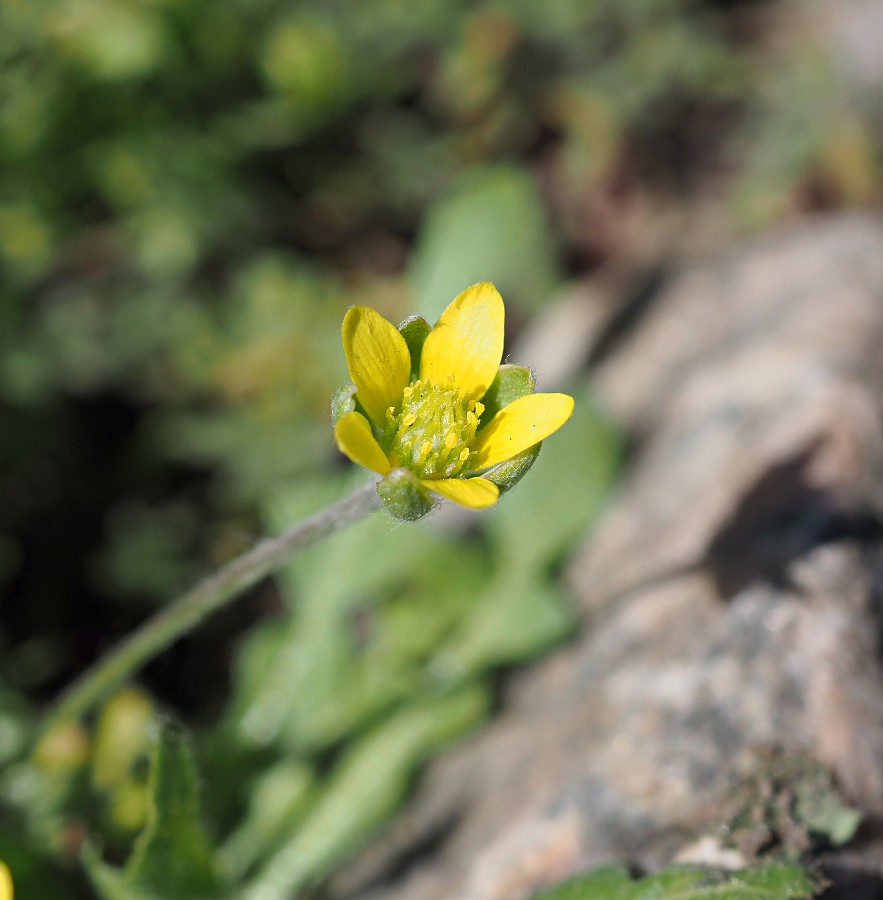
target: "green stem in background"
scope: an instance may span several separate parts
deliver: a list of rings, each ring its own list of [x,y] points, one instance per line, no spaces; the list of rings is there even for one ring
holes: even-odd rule
[[[45,734],[70,720],[78,719],[87,713],[110,692],[173,642],[183,636],[300,551],[322,538],[339,531],[368,514],[379,503],[373,481],[274,538],[262,540],[251,549],[233,560],[161,610],[100,659],[65,691],[45,717],[40,733]]]

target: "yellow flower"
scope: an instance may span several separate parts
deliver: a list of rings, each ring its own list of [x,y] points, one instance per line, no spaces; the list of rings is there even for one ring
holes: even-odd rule
[[[6,865],[0,860],[0,900],[13,900],[13,885],[11,873]]]
[[[573,411],[573,399],[567,395],[535,393],[533,375],[522,367],[501,365],[504,331],[504,305],[494,285],[482,282],[466,289],[449,305],[433,328],[420,318],[411,318],[397,328],[371,307],[357,306],[348,310],[342,326],[343,344],[352,383],[335,397],[335,439],[340,450],[353,461],[381,475],[377,490],[384,501],[404,486],[426,499],[424,513],[433,505],[426,490],[470,508],[489,507],[529,466],[537,452],[528,452],[567,421]],[[525,465],[503,465],[525,458]]]

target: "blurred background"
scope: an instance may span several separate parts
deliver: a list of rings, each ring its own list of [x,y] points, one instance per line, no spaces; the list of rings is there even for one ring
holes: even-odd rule
[[[330,437],[330,395],[347,378],[338,329],[347,306],[368,303],[395,322],[416,311],[433,320],[461,289],[478,280],[494,280],[507,302],[507,351],[542,334],[543,323],[587,285],[602,284],[613,333],[668,268],[789,220],[845,207],[880,208],[883,139],[879,4],[772,0],[364,0],[4,0],[0,14],[0,858],[10,861],[23,897],[90,897],[77,857],[86,835],[98,835],[108,860],[122,862],[146,818],[145,752],[156,710],[170,711],[192,729],[203,775],[205,820],[234,878],[254,877],[283,848],[300,847],[301,868],[288,875],[291,889],[330,873],[395,807],[422,761],[491,715],[505,671],[565,639],[578,626],[555,574],[575,540],[586,533],[627,458],[624,439],[591,401],[589,347],[556,368],[555,353],[511,360],[538,368],[541,388],[566,388],[578,397],[577,416],[544,450],[534,472],[499,510],[481,517],[398,528],[380,515],[310,552],[152,663],[136,685],[112,699],[89,727],[71,728],[34,760],[24,758],[41,709],[97,656],[196,578],[365,480],[337,454]]]

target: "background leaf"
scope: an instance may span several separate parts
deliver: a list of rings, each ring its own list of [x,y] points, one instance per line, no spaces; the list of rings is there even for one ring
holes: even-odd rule
[[[98,851],[89,844],[84,849],[84,862],[96,889],[105,900],[216,900],[224,894],[212,847],[199,819],[198,787],[194,759],[187,740],[180,728],[167,721],[161,724],[152,757],[150,779],[150,809],[147,822],[124,869],[119,870],[101,861]]]
[[[544,221],[545,214],[534,183],[524,171],[512,166],[485,166],[466,172],[429,210],[415,248],[411,269],[411,278],[419,312],[434,323],[448,303],[466,286],[482,281],[492,281],[503,294],[528,309],[534,308],[548,295],[556,280],[552,251]]]

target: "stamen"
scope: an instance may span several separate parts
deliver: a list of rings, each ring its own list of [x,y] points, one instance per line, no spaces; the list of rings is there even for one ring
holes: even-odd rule
[[[426,467],[427,458],[431,448],[431,442],[425,441],[419,448],[419,453],[415,448],[415,454],[412,458],[414,463],[417,467],[422,469]]]
[[[485,407],[475,401],[464,401],[451,377],[445,386],[422,380],[417,380],[403,389],[401,405],[397,406],[384,431],[382,447],[395,464],[409,467],[421,478],[456,477],[468,462],[480,415]]]

